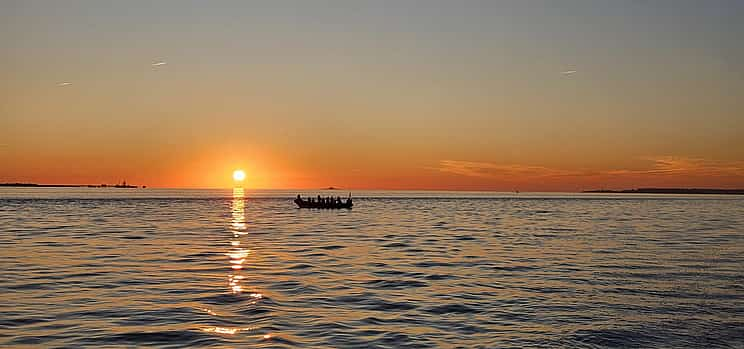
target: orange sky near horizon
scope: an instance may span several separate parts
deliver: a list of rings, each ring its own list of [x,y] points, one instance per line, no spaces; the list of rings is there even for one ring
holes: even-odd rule
[[[405,2],[385,5],[375,2],[312,4],[304,2],[226,2],[207,7],[178,1],[109,3],[74,1],[68,3],[13,1],[0,3],[0,181],[69,184],[129,183],[154,187],[231,188],[233,169],[246,170],[246,188],[307,188],[562,191],[648,187],[744,188],[744,49],[742,45],[744,4],[675,1],[615,3],[571,1],[429,2],[425,7]]]

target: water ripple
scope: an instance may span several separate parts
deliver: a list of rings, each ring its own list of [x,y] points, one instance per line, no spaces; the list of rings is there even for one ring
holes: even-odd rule
[[[174,197],[0,199],[1,297],[0,347],[298,347],[431,348],[554,347],[603,348],[626,347],[744,347],[744,199],[656,197],[469,197],[402,197],[358,198],[352,211],[295,210],[288,198],[255,198],[238,189],[226,197],[199,190],[195,196],[167,191]]]

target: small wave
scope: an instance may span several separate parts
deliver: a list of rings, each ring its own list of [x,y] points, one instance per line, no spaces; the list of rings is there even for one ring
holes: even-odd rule
[[[409,247],[410,245],[406,243],[394,242],[396,243],[390,243],[382,246],[382,247],[389,248],[394,248]]]
[[[379,311],[400,311],[409,310],[417,308],[417,305],[410,302],[392,302],[377,300],[369,304],[364,309]]]
[[[476,313],[480,312],[471,307],[467,306],[463,304],[446,304],[444,305],[436,306],[426,309],[425,311],[430,313],[439,314],[455,313],[462,314]]]
[[[128,332],[119,334],[98,336],[89,338],[82,342],[103,343],[110,344],[115,343],[137,345],[160,345],[169,344],[183,346],[189,346],[204,345],[210,343],[216,343],[217,339],[201,332],[186,330],[171,330],[169,331],[141,332]]]
[[[147,237],[148,236],[130,235],[125,235],[127,236],[123,236],[119,237],[122,239],[131,240],[137,240],[146,239]]]
[[[322,246],[318,247],[320,249],[327,250],[331,250],[342,249],[346,247],[347,246],[337,245],[330,245],[326,246]]]
[[[445,262],[420,262],[418,263],[414,263],[413,265],[417,267],[427,268],[434,267],[453,267],[457,265],[455,263]]]
[[[301,269],[305,269],[312,268],[313,266],[309,264],[306,264],[302,263],[300,264],[296,264],[288,267],[288,269],[294,269],[292,270]]]
[[[659,338],[651,335],[642,330],[628,329],[601,329],[597,330],[578,330],[570,339],[577,342],[605,347],[620,348],[640,347],[649,346],[658,342]]]
[[[441,280],[452,279],[457,278],[457,276],[445,274],[430,274],[432,275],[427,275],[426,274],[425,279],[430,280]]]
[[[530,266],[493,266],[492,269],[501,271],[518,272],[522,272],[536,270],[540,269],[541,268]]]
[[[374,288],[385,289],[404,289],[408,288],[425,287],[429,285],[427,283],[415,280],[390,280],[380,279],[366,282],[366,284]]]
[[[5,319],[0,319],[0,328],[7,327],[23,326],[41,323],[45,323],[54,320],[52,319],[43,317],[31,318],[25,318],[12,317]],[[8,314],[3,315],[8,317]]]

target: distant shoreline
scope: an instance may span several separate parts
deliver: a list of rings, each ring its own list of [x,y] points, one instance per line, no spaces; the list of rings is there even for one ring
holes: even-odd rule
[[[584,193],[609,193],[632,194],[636,193],[641,194],[717,194],[740,195],[744,195],[744,189],[714,189],[692,188],[639,188],[637,189],[615,190],[591,190],[581,191]]]
[[[97,185],[87,184],[47,184],[25,183],[0,183],[0,187],[37,187],[46,188],[55,187],[66,188],[72,187],[103,188],[139,188],[141,187],[135,185],[119,184],[110,185],[108,184],[101,184]],[[147,187],[142,185],[141,188],[145,188]]]

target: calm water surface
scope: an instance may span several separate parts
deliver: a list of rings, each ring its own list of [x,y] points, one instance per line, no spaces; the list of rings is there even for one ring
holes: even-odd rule
[[[288,191],[205,190],[46,189],[0,188],[0,347],[234,347],[382,348],[613,347],[744,347],[744,196],[691,196],[386,192],[357,193],[354,210],[295,210]]]

